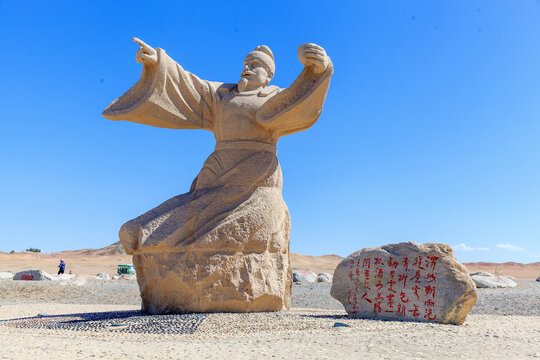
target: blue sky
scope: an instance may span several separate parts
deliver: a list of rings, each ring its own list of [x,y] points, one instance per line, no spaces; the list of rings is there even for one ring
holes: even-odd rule
[[[291,251],[314,255],[335,253],[344,256],[360,248],[404,241],[441,242],[453,245],[459,261],[532,262],[540,259],[540,1],[339,1],[231,2],[161,2],[154,7],[139,1],[72,1],[34,2],[0,1],[2,129],[0,133],[0,229],[0,251],[21,250],[34,246],[46,252],[106,246],[116,241],[120,225],[173,196],[186,192],[214,145],[213,134],[204,131],[159,129],[127,122],[111,122],[100,115],[105,107],[138,80],[141,68],[135,61],[136,44],[131,41],[132,35],[163,49],[186,69],[209,81],[237,82],[245,55],[257,45],[267,44],[276,57],[276,74],[271,83],[286,88],[302,70],[295,51],[302,43],[313,42],[325,47],[336,69],[319,123],[307,131],[282,138],[277,146],[284,177],[284,197],[292,216]]]

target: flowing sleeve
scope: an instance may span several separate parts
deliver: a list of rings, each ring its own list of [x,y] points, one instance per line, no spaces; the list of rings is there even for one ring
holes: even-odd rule
[[[256,119],[258,123],[280,137],[308,129],[317,121],[321,113],[333,72],[333,65],[330,59],[327,69],[321,74],[315,74],[311,69],[306,67],[292,85],[288,88],[271,97],[257,112]]]
[[[161,49],[156,49],[158,54],[158,64],[144,64],[141,77],[137,83],[124,94],[110,104],[103,113],[104,117],[111,120],[124,120],[157,127],[177,129],[202,129],[213,131],[215,112],[217,108],[217,90],[221,83],[202,80],[193,74],[185,70]]]

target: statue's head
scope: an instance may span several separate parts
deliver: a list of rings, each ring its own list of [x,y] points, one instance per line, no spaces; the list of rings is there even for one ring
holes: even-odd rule
[[[241,74],[241,78],[237,85],[240,92],[246,89],[251,90],[255,88],[266,86],[270,81],[274,75],[275,70],[274,57],[270,49],[265,44],[257,47],[247,55],[244,61],[244,68]]]

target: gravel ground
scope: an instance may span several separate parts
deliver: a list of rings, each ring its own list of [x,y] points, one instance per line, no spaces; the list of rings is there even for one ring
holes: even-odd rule
[[[28,282],[7,280],[0,283],[0,359],[25,359],[29,358],[50,359],[66,358],[75,359],[101,358],[112,359],[174,359],[178,358],[201,359],[260,359],[265,358],[326,359],[344,358],[357,359],[527,359],[540,358],[540,282],[520,281],[518,287],[511,289],[479,289],[479,300],[462,326],[423,323],[351,319],[347,317],[340,303],[329,296],[330,284],[317,284],[293,285],[292,302],[293,310],[288,312],[236,314],[226,313],[143,316],[140,312],[140,300],[137,282],[127,280],[105,281],[90,280],[84,286],[62,285],[55,282]],[[335,322],[345,323],[350,327],[334,327]]]
[[[52,303],[77,304],[113,304],[140,305],[140,299],[137,281],[123,280],[113,280],[107,281],[89,280],[85,286],[62,286],[55,282],[45,281],[33,282],[5,280],[0,282],[0,305],[47,302]],[[534,316],[540,316],[540,282],[534,281],[517,281],[519,286],[515,288],[493,289],[478,289],[478,301],[469,314],[515,315]],[[310,308],[342,311],[343,307],[340,302],[330,296],[331,283],[317,283],[315,284],[293,284],[292,303],[292,308]]]

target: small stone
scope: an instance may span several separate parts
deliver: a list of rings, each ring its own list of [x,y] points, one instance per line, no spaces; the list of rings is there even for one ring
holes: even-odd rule
[[[331,274],[327,273],[321,273],[317,275],[317,282],[331,283],[333,279],[333,277]]]
[[[317,280],[317,274],[312,271],[302,270],[295,270],[297,271],[293,271],[293,282],[308,283],[315,283]]]
[[[470,275],[475,284],[477,288],[503,288],[516,287],[517,283],[510,277],[506,276],[498,276],[485,272],[478,272],[472,273]]]

